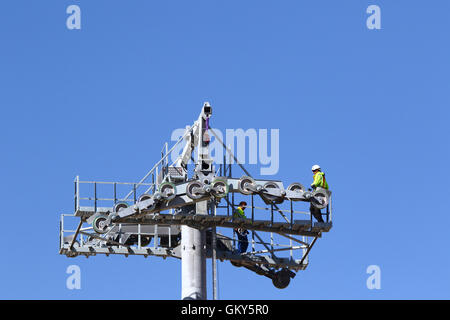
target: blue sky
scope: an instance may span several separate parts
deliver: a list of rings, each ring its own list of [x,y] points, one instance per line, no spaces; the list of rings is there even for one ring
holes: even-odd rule
[[[448,17],[449,1],[240,1],[118,1],[52,0],[42,1],[4,0],[0,7],[0,104],[3,114],[0,130],[2,153],[0,160],[3,229],[0,235],[0,299],[180,299],[181,267],[179,260],[118,256],[69,259],[58,254],[58,215],[73,211],[73,179],[77,175],[86,180],[137,181],[154,165],[164,142],[170,139],[171,130],[193,123],[203,102],[209,100],[215,109],[211,124],[217,128],[280,128],[280,169],[276,179],[311,183],[310,165],[321,163],[334,194],[334,227],[312,249],[308,270],[299,273],[286,290],[275,289],[270,280],[224,262],[219,264],[220,299],[448,299],[450,285],[448,244],[449,144],[449,98],[450,50]],[[66,7],[77,3],[82,10],[82,30],[66,29]],[[82,290],[66,289],[66,267],[77,263],[82,270]],[[381,290],[366,289],[366,267],[377,264],[381,269]],[[381,7],[381,30],[368,30],[366,8],[373,3]]]

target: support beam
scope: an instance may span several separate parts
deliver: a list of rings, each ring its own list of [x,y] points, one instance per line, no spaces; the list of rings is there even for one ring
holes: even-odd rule
[[[213,293],[213,300],[218,300],[218,296],[217,277],[217,256],[216,249],[217,245],[216,232],[216,227],[212,228],[212,239],[211,243],[212,249],[212,277],[213,287],[212,285]]]
[[[186,226],[182,226],[181,231],[181,238],[182,282],[182,300],[207,300],[206,283],[206,239],[205,232],[198,229]],[[207,201],[196,203],[196,214],[207,215]]]

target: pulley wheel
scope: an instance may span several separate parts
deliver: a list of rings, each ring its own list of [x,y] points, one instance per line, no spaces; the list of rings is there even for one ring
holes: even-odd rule
[[[289,191],[297,192],[302,193],[306,190],[305,189],[303,185],[299,183],[293,183],[286,189]],[[294,198],[293,199],[289,198],[289,200],[298,201],[299,201],[298,199]]]
[[[270,195],[263,193],[260,195],[266,200],[271,201],[269,202],[281,203],[283,202],[283,198],[278,196]],[[277,189],[279,190],[280,188],[276,183],[272,182],[268,182],[264,185],[264,189],[268,190],[273,189]]]
[[[311,200],[311,204],[318,209],[322,209],[327,207],[329,199],[329,196],[327,190],[322,188],[316,188],[316,189],[312,194]]]
[[[138,202],[142,202],[148,200],[152,198],[152,195],[148,194],[143,194],[139,197]]]
[[[108,220],[107,216],[103,215],[98,215],[94,220],[92,224],[94,231],[100,234],[103,234],[107,232],[108,227],[107,218]]]
[[[238,183],[238,189],[240,192],[241,193],[245,195],[250,195],[254,192],[252,190],[248,189],[247,185],[253,185],[255,184],[255,180],[253,178],[246,176],[242,176]]]
[[[114,207],[114,212],[118,212],[124,209],[128,208],[129,205],[127,203],[123,202],[121,202],[117,203]]]
[[[290,281],[290,277],[289,273],[283,270],[276,272],[272,279],[273,284],[276,288],[280,289],[284,289],[285,288],[289,285]]]
[[[212,188],[214,189],[214,196],[217,198],[222,198],[226,197],[229,191],[229,187],[226,179],[215,179],[212,184]]]
[[[186,193],[188,197],[194,200],[197,200],[203,197],[204,196],[203,189],[203,183],[202,183],[199,181],[192,181],[187,185],[186,189]]]
[[[173,183],[169,182],[163,182],[159,187],[159,191],[162,195],[165,200],[169,201],[175,198],[176,196],[176,187]]]

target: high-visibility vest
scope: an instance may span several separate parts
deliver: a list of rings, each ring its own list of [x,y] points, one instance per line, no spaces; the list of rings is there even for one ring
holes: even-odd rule
[[[312,185],[312,186],[319,187],[323,188],[328,190],[329,188],[328,184],[325,178],[325,173],[324,173],[320,171],[314,174],[314,181]]]
[[[245,219],[246,217],[244,211],[241,207],[239,207],[235,210],[234,215],[234,217],[237,218],[243,218]]]

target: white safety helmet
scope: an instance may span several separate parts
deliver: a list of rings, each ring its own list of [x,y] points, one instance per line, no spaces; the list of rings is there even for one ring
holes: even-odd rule
[[[313,165],[312,167],[312,171],[319,170],[321,169],[319,165],[315,164],[317,165]]]

